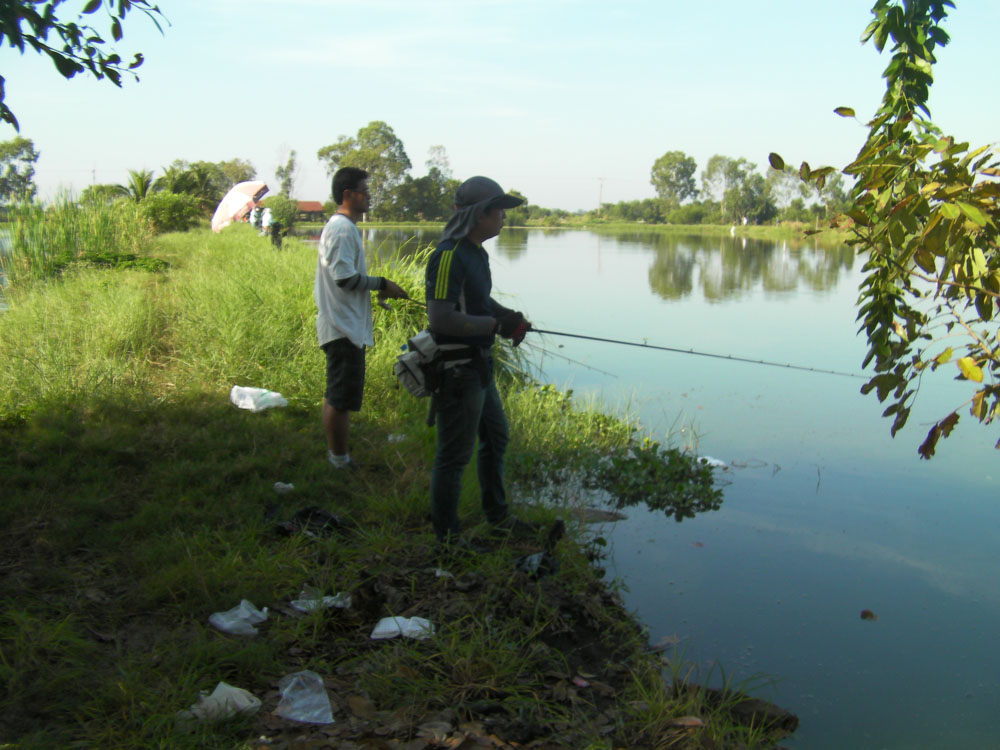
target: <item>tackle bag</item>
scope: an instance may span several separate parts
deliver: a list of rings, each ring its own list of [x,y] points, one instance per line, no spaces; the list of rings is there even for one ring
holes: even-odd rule
[[[430,396],[437,388],[442,372],[453,367],[471,362],[475,351],[472,347],[462,344],[437,344],[429,331],[425,329],[414,335],[407,343],[407,351],[398,356],[392,370],[398,381],[408,392],[419,398]]]

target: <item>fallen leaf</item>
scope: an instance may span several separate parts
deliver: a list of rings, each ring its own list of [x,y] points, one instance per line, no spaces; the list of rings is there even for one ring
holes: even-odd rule
[[[705,723],[700,718],[693,716],[686,716],[675,719],[671,722],[671,726],[690,728],[696,728],[705,726]]]
[[[357,717],[368,720],[375,720],[377,713],[375,706],[370,700],[362,696],[353,695],[346,698],[351,711]]]

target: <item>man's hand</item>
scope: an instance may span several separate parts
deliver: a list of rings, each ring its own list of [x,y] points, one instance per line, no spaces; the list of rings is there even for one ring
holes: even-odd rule
[[[379,292],[379,297],[391,299],[397,298],[402,299],[409,299],[408,293],[397,284],[389,279],[386,279],[386,284],[384,289]]]
[[[524,317],[522,313],[513,311],[498,317],[499,327],[498,331],[501,336],[511,340],[514,347],[517,347],[523,340],[526,333],[531,329],[531,325]]]

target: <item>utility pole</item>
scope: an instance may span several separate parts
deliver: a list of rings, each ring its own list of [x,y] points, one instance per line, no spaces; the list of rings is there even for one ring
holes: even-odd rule
[[[604,180],[603,176],[598,178],[599,184],[599,190],[598,213],[598,217],[600,217],[602,212],[603,200],[603,186]]]

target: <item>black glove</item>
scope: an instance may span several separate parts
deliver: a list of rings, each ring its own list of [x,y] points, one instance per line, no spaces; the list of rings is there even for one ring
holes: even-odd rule
[[[498,331],[501,336],[512,340],[514,347],[518,346],[523,340],[526,333],[531,329],[531,325],[524,317],[522,313],[515,311],[511,311],[498,317],[499,327]]]

